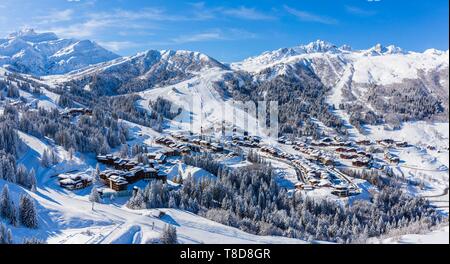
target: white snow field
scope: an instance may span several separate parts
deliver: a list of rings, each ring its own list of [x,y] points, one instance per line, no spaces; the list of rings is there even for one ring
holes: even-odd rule
[[[395,244],[449,244],[449,226],[446,226],[425,234],[409,234],[394,238],[389,238],[382,241],[382,243]]]

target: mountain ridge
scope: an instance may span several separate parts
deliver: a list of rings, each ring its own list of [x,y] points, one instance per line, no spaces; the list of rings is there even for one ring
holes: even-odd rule
[[[50,32],[38,33],[31,29],[24,30],[9,34],[6,39],[0,39],[0,65],[21,73],[30,74],[41,76],[59,74],[64,74],[74,70],[83,68],[87,66],[114,59],[120,56],[105,49],[93,41],[87,40],[65,39],[60,38],[55,34]]]

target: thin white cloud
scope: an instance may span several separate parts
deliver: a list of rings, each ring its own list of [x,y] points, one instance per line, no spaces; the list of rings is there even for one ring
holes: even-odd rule
[[[44,24],[61,22],[68,21],[72,20],[74,14],[74,10],[70,9],[66,9],[64,10],[54,10],[52,11],[48,14],[44,16],[39,16],[35,18],[39,24]]]
[[[347,6],[345,7],[347,12],[353,14],[361,16],[372,16],[376,14],[376,11],[372,10],[366,10],[358,7],[352,6]]]
[[[197,42],[215,41],[222,40],[230,41],[234,40],[245,39],[250,39],[258,37],[255,33],[249,32],[244,30],[231,28],[232,29],[215,29],[210,31],[199,33],[194,34],[182,35],[178,37],[172,39],[173,44],[179,44]]]
[[[89,16],[96,19],[108,19],[132,21],[140,20],[153,21],[184,21],[192,19],[186,16],[175,15],[167,13],[164,9],[158,8],[145,8],[140,10],[130,10],[118,9],[112,12],[91,13]]]
[[[266,14],[253,8],[249,8],[242,6],[238,8],[234,8],[222,9],[223,14],[243,19],[252,20],[272,20],[276,19],[276,17]]]
[[[213,7],[207,7],[204,2],[196,2],[188,4],[193,8],[190,12],[194,13],[192,17],[191,15],[191,19],[200,20],[210,20],[222,17],[231,17],[246,20],[274,20],[278,17],[263,12],[254,8],[244,6],[234,7],[225,7],[221,6]]]
[[[133,42],[127,41],[99,41],[98,44],[109,50],[114,51],[112,52],[117,52],[128,48],[132,48],[140,46],[139,44]]]
[[[196,42],[200,42],[216,40],[223,40],[225,39],[220,32],[216,31],[214,32],[206,32],[188,35],[182,35],[173,39],[172,39],[174,43],[178,44]]]
[[[295,16],[299,19],[303,21],[320,23],[325,24],[337,24],[339,20],[325,16],[318,15],[310,12],[305,11],[292,8],[286,5],[284,5],[284,9],[290,14]]]
[[[78,38],[82,38],[91,37],[95,35],[100,30],[108,27],[111,22],[106,20],[92,20],[94,19],[81,23],[74,24],[64,27],[52,27],[47,30],[57,34],[63,37]]]

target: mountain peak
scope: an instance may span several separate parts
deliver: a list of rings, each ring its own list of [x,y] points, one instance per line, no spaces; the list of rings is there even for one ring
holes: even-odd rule
[[[12,33],[7,36],[8,39],[21,39],[29,42],[36,43],[48,41],[57,40],[58,38],[56,34],[51,32],[44,32],[40,33],[31,28],[26,28],[13,33]]]
[[[396,46],[392,45],[390,45],[386,47],[379,43],[376,44],[376,45],[369,49],[363,52],[367,55],[374,56],[393,54],[404,54],[405,52],[400,48]]]
[[[37,34],[33,28],[24,28],[24,29],[11,33],[8,36],[8,38],[13,38],[25,36],[30,36],[35,35]]]
[[[302,48],[303,48],[306,53],[322,53],[331,51],[335,51],[337,48],[335,45],[325,41],[321,40],[317,40],[313,42],[308,43],[310,44],[299,46]]]
[[[0,66],[7,66],[11,69],[18,72],[36,75],[63,74],[71,71],[76,70],[95,64],[108,61],[117,58],[119,56],[105,49],[94,42],[87,40],[66,39],[60,38],[54,33],[50,32],[38,32],[31,28],[26,28],[19,31],[9,34],[6,39],[0,39]]]

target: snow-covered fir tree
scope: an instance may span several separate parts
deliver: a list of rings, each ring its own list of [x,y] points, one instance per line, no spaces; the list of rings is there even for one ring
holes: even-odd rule
[[[0,216],[5,219],[8,219],[10,223],[13,223],[14,213],[14,209],[12,201],[10,197],[9,189],[8,185],[5,184],[2,190],[1,196],[0,199]]]
[[[99,203],[101,202],[101,198],[99,193],[97,189],[98,188],[94,188],[96,187],[94,186],[91,191],[89,197],[89,201],[93,202],[94,203]]]
[[[29,228],[37,228],[38,224],[37,216],[37,212],[34,201],[33,200],[28,194],[23,194],[20,196],[19,209],[19,219],[21,224]]]
[[[0,244],[11,244],[13,243],[13,239],[11,230],[6,227],[6,226],[1,223],[0,224]]]
[[[166,224],[164,227],[162,232],[160,236],[160,240],[162,244],[177,244],[178,242],[177,236],[177,232],[175,227],[169,224]]]

